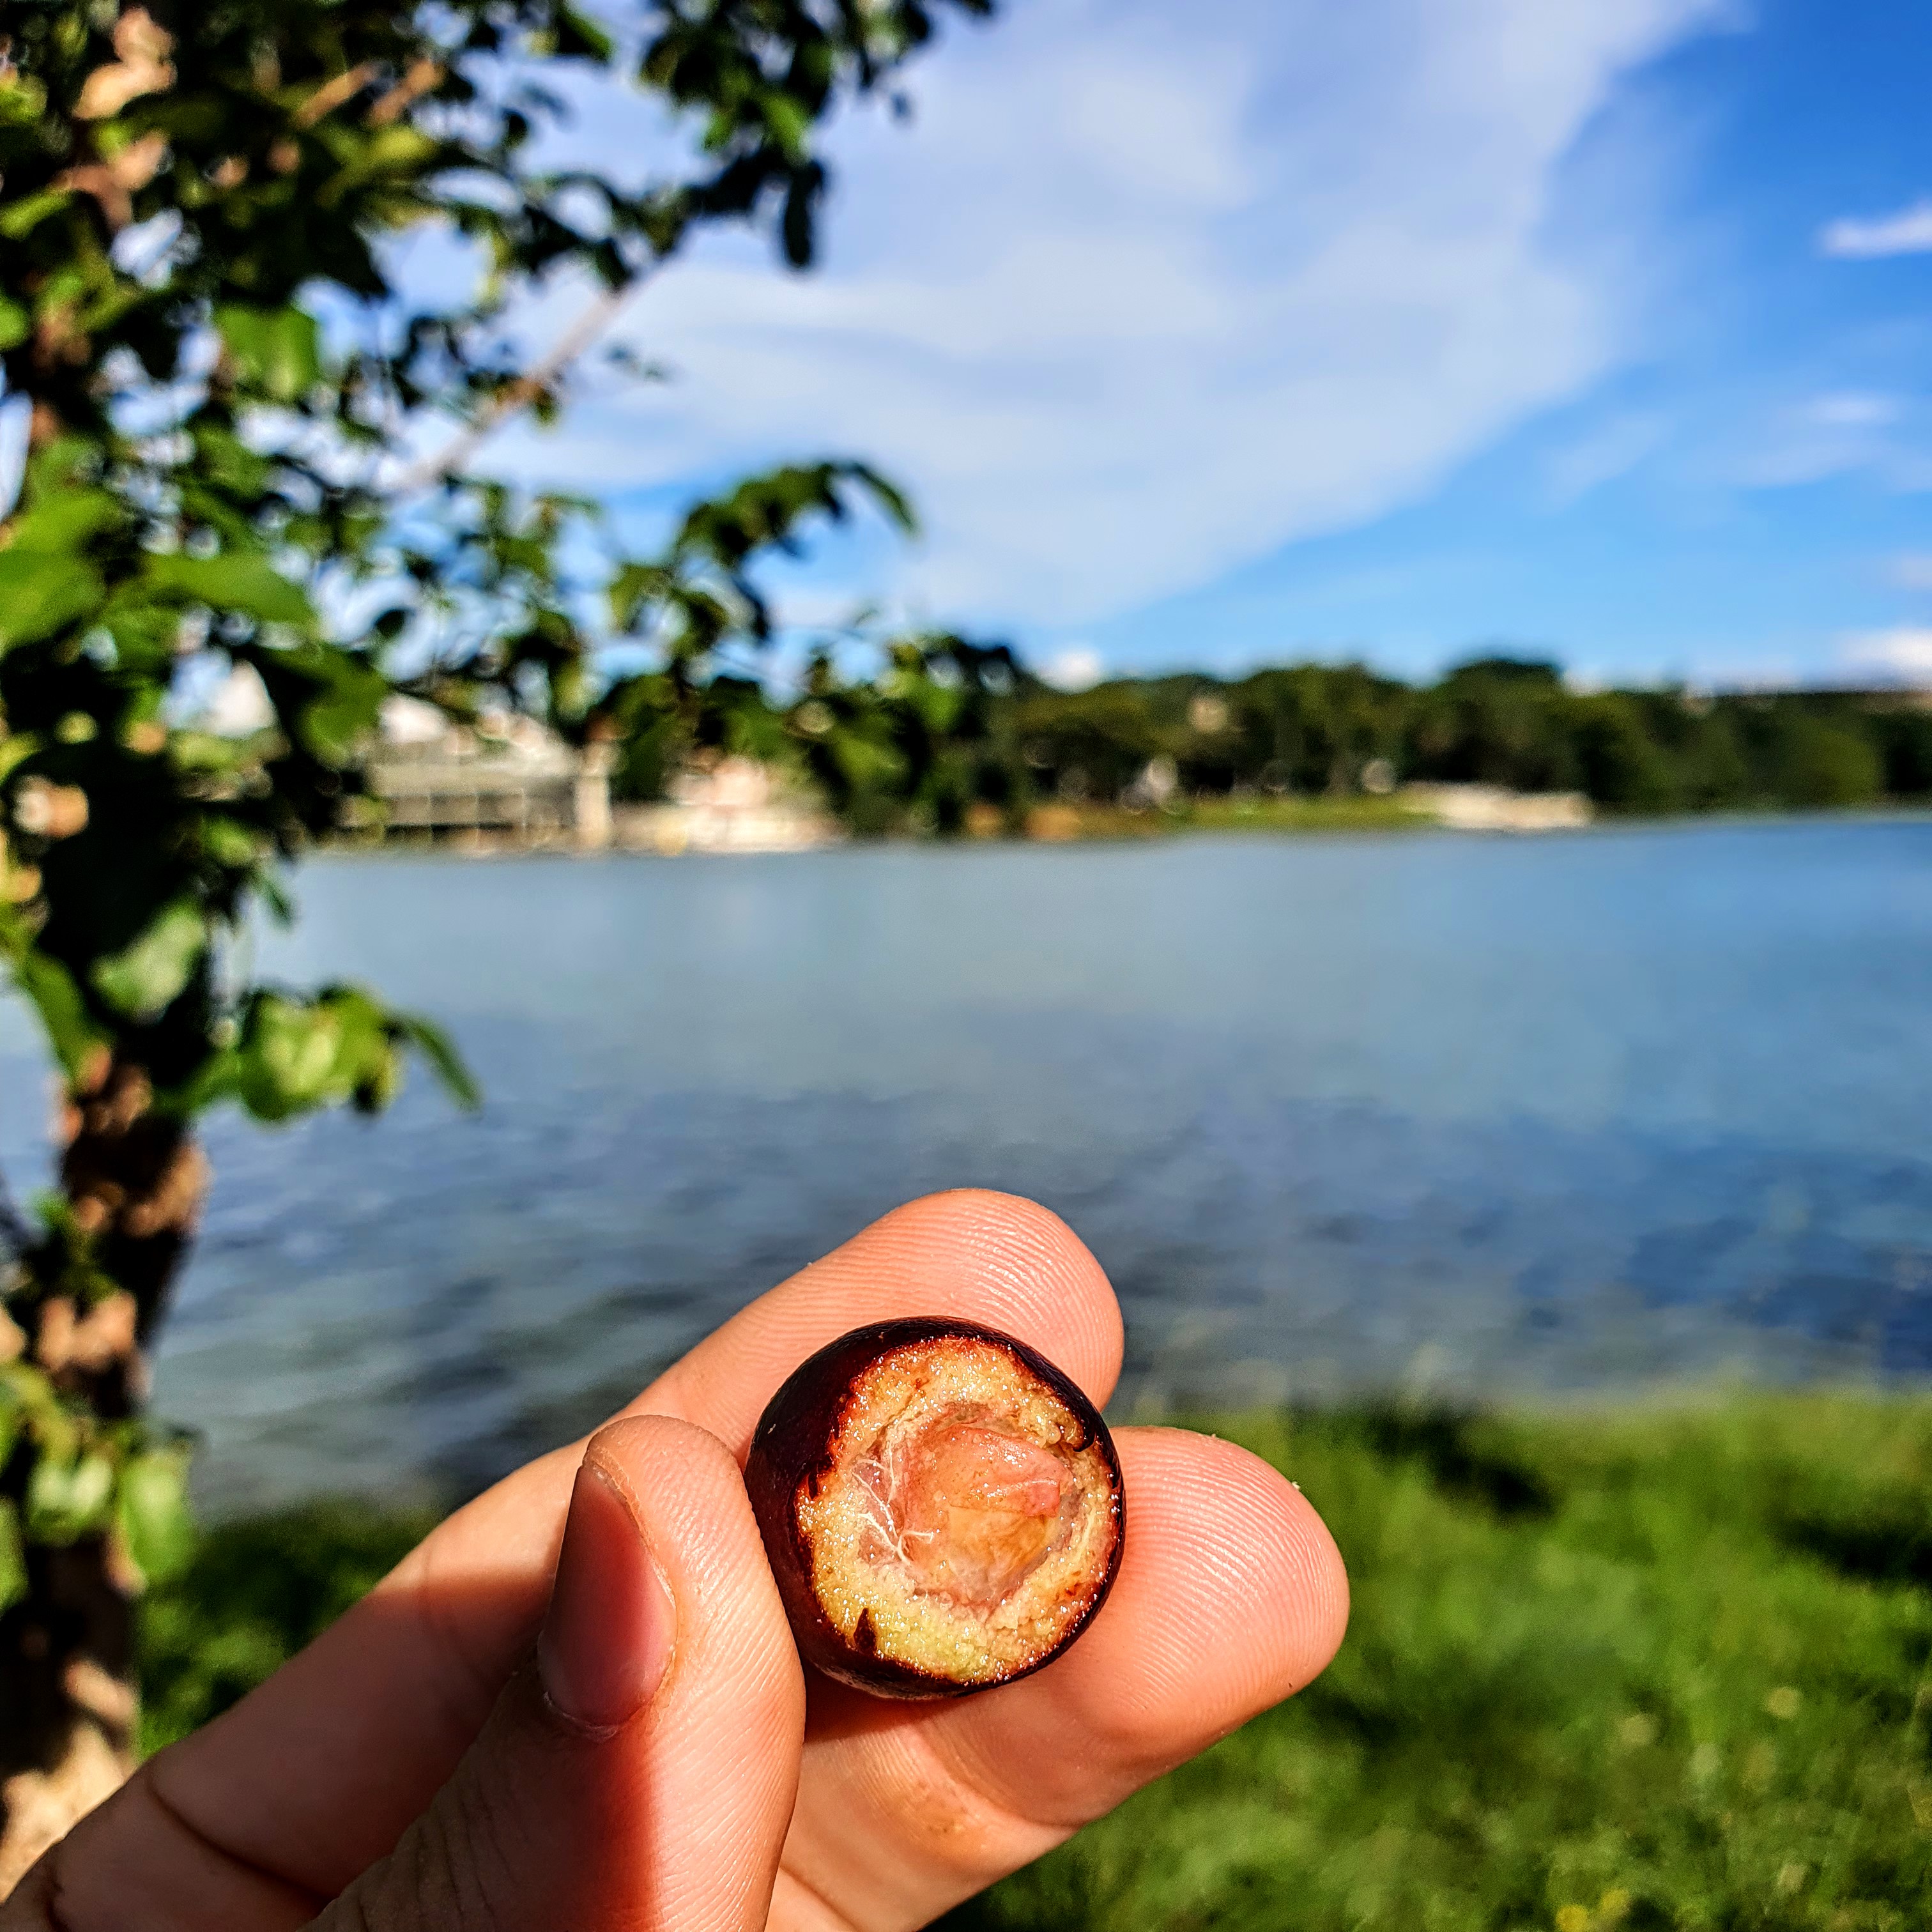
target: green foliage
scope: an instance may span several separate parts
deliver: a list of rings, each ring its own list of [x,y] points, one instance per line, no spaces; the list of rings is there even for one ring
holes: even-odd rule
[[[840,815],[863,832],[904,830],[950,835],[962,830],[968,807],[978,802],[1013,808],[1022,798],[1012,775],[1012,754],[997,723],[1002,703],[1016,689],[1022,673],[1009,647],[974,643],[952,634],[934,633],[896,640],[886,648],[884,672],[868,680],[843,674],[830,651],[814,658],[800,693],[784,712],[784,726],[809,772]]]
[[[1801,713],[1782,718],[1778,756],[1785,776],[1784,788],[1792,802],[1803,806],[1832,807],[1868,804],[1881,795],[1884,776],[1880,753],[1862,733],[1826,718]]]
[[[1229,793],[1178,796],[1155,811],[1136,797],[1130,804],[1084,802],[1030,812],[1024,822],[1029,836],[1050,839],[1058,836],[1078,840],[1148,840],[1180,833],[1301,836],[1340,832],[1427,831],[1436,828],[1437,820],[1408,797],[1361,794],[1277,795],[1237,790]]]
[[[229,941],[256,903],[282,905],[278,869],[341,819],[386,698],[408,691],[470,718],[493,707],[532,710],[569,739],[628,735],[668,754],[736,735],[744,680],[718,677],[720,650],[771,629],[748,573],[758,556],[866,496],[903,525],[910,512],[885,480],[849,461],[788,466],[693,508],[662,554],[615,562],[606,629],[587,622],[590,590],[563,561],[595,513],[567,496],[523,495],[448,464],[410,470],[411,439],[437,420],[484,430],[508,408],[554,406],[560,371],[522,368],[503,324],[518,294],[565,274],[617,291],[649,273],[706,221],[769,221],[794,262],[806,262],[826,176],[813,140],[839,100],[880,86],[932,28],[919,0],[822,9],[796,0],[640,0],[605,31],[559,0],[470,0],[422,9],[387,0],[250,0],[218,9],[47,4],[20,10],[0,68],[0,357],[8,394],[32,406],[34,456],[0,553],[0,815],[10,851],[0,946],[70,1072],[101,1042],[193,1105],[232,1096],[267,1120],[345,1100],[380,1103],[411,1047],[452,1070],[420,1027],[358,995],[263,996],[223,971]],[[535,137],[564,110],[535,76],[546,62],[631,76],[692,128],[692,166],[638,189],[588,169],[537,166]],[[271,729],[235,742],[178,728],[181,692],[233,665],[259,676],[274,712]],[[466,249],[474,283],[452,302],[416,302],[392,280],[387,237],[410,227],[437,230]],[[614,638],[646,646],[658,669],[612,682],[598,653]]]
[[[116,1496],[115,1526],[124,1549],[144,1580],[149,1584],[166,1580],[184,1569],[194,1552],[193,1525],[187,1497],[188,1452],[184,1444],[164,1448],[146,1448],[129,1459],[120,1473]]]
[[[68,1396],[38,1366],[18,1360],[0,1366],[0,1472],[7,1474],[9,1494],[0,1496],[0,1610],[27,1588],[26,1544],[59,1547],[97,1537],[110,1538],[137,1576],[154,1581],[177,1574],[191,1552],[192,1528],[186,1490],[190,1442],[130,1418],[103,1419]]]
[[[0,1498],[0,1612],[3,1612],[26,1594],[29,1586],[25,1544],[17,1506],[11,1498]]]
[[[184,991],[209,943],[208,922],[193,899],[184,896],[165,904],[141,932],[121,951],[95,959],[88,975],[93,989],[115,1016],[132,1020],[154,1019]]]
[[[514,343],[515,304],[552,285],[607,302],[649,277],[706,224],[748,223],[804,266],[828,177],[815,143],[841,106],[885,87],[934,31],[927,0],[632,0],[600,23],[561,0],[28,1],[9,10],[0,46],[0,361],[6,407],[28,411],[30,456],[16,502],[0,502],[0,968],[34,1012],[70,1088],[86,1097],[126,1070],[172,1123],[224,1102],[272,1124],[327,1106],[385,1106],[415,1054],[466,1105],[477,1096],[447,1039],[362,988],[288,988],[255,982],[245,938],[251,917],[288,916],[290,862],[368,804],[362,765],[392,697],[422,698],[465,721],[499,711],[533,715],[573,746],[617,739],[625,770],[658,770],[709,744],[782,752],[788,740],[730,650],[765,644],[772,626],[752,578],[759,558],[866,502],[904,526],[910,513],[887,482],[850,460],[789,465],[694,508],[660,553],[626,556],[592,506],[566,494],[520,492],[468,466],[481,436],[519,409],[548,419],[561,407],[569,355],[531,362]],[[58,1370],[1,1486],[0,1588],[18,1538],[57,1544],[112,1528],[137,1569],[159,1575],[180,1555],[176,1459],[126,1416],[93,1416],[81,1376]],[[556,83],[566,71],[635,88],[641,110],[683,131],[682,164],[641,184],[536,158],[566,110]],[[57,1210],[0,1282],[8,1308],[32,1321],[60,1283],[104,1294],[111,1253]],[[194,728],[196,703],[236,672],[260,682],[270,716],[262,730],[229,737]],[[395,278],[404,233],[436,237],[460,264],[454,293],[419,296]],[[144,1334],[166,1268],[142,1287]],[[613,644],[647,667],[612,675]],[[946,0],[954,13],[984,14],[990,0]]]
[[[186,1567],[150,1593],[142,1609],[140,1653],[143,1744],[151,1752],[216,1717],[312,1639],[373,1586],[426,1533],[435,1519],[428,1513],[383,1513],[354,1504],[321,1504],[217,1528],[204,1534]]]
[[[392,1013],[368,993],[354,986],[336,986],[308,997],[262,987],[250,994],[230,1045],[203,1070],[195,1101],[202,1105],[232,1091],[256,1119],[275,1123],[328,1106],[350,1104],[364,1113],[378,1112],[393,1098],[404,1042],[422,1053],[454,1099],[466,1107],[478,1105],[481,1096],[446,1039],[425,1020]]]
[[[1166,766],[1179,799],[1348,797],[1382,782],[1482,783],[1522,791],[1581,790],[1606,812],[1637,813],[1848,806],[1932,796],[1932,715],[1902,695],[1827,692],[1702,696],[1677,690],[1583,692],[1568,687],[1552,664],[1489,657],[1456,668],[1433,686],[1414,687],[1353,665],[1274,667],[1225,682],[1198,674],[1113,680],[1079,693],[1057,692],[1022,675],[986,712],[985,740],[1016,788],[1075,803],[1148,802],[1144,781],[1150,767]]]
[[[1751,1400],[1702,1410],[1477,1418],[1392,1408],[1221,1425],[1296,1478],[1333,1528],[1352,1571],[1352,1626],[1337,1662],[1312,1687],[944,1924],[958,1932],[1119,1932],[1185,1926],[1348,1932],[1716,1932],[1748,1927],[1872,1932],[1922,1924],[1932,1891],[1932,1410],[1925,1402],[1810,1396]]]
[[[798,749],[759,678],[725,669],[727,649],[736,641],[762,646],[772,638],[771,616],[748,570],[764,552],[796,548],[800,528],[813,518],[842,521],[859,502],[868,502],[904,530],[914,527],[910,509],[894,486],[867,466],[846,460],[789,466],[746,481],[719,499],[693,507],[660,556],[627,561],[613,573],[607,592],[614,633],[649,645],[653,661],[650,669],[608,680],[584,710],[584,734],[622,746],[618,788],[631,796],[652,796],[679,766],[698,754],[718,752],[778,762],[796,761]]]

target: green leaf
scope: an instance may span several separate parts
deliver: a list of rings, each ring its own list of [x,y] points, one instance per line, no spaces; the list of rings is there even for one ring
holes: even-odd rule
[[[221,489],[245,498],[268,489],[275,474],[275,466],[268,458],[250,448],[238,436],[218,427],[206,426],[196,431],[196,452],[208,480]]]
[[[237,1096],[240,1077],[240,1056],[232,1046],[216,1048],[208,1052],[176,1086],[164,1090],[160,1096],[170,1110],[191,1115],[200,1114],[224,1100]]]
[[[179,554],[149,557],[146,574],[153,589],[220,611],[236,613],[261,622],[313,628],[316,617],[305,590],[274,569],[265,556],[247,552],[233,552],[201,559]]]
[[[194,1552],[195,1529],[186,1492],[189,1452],[184,1445],[146,1450],[131,1457],[122,1470],[115,1502],[115,1520],[128,1556],[148,1585],[166,1581],[184,1569]]]
[[[370,996],[354,988],[328,988],[317,997],[316,1006],[333,1015],[338,1032],[334,1085],[338,1091],[353,1091],[367,1081],[393,1081],[394,1050],[388,1018],[384,1009]]]
[[[316,198],[320,206],[332,211],[352,191],[388,178],[405,180],[448,152],[442,141],[405,122],[390,125],[371,136],[357,139],[346,164],[319,190]]]
[[[0,1366],[0,1402],[4,1402],[16,1418],[16,1426],[31,1426],[44,1444],[57,1434],[66,1418],[58,1397],[45,1370],[31,1363],[19,1360]]]
[[[130,1018],[144,1020],[160,1014],[188,986],[208,945],[208,932],[205,916],[191,900],[184,898],[170,902],[129,946],[94,964],[88,976],[95,990],[116,1010]]]
[[[32,330],[32,318],[25,307],[0,296],[0,352],[15,346],[26,339]]]
[[[614,626],[625,632],[638,628],[648,606],[674,586],[673,574],[661,565],[627,561],[614,574],[607,592]]]
[[[861,730],[842,728],[831,736],[830,749],[847,782],[855,790],[897,790],[904,784],[907,773],[906,760],[890,745],[880,742]]]
[[[0,1496],[0,1613],[25,1598],[29,1588],[24,1544],[17,1508],[11,1498]]]
[[[560,58],[583,58],[602,63],[609,61],[616,45],[611,36],[590,16],[566,5],[558,8],[556,16],[554,51]]]
[[[382,706],[390,691],[386,680],[370,668],[346,666],[323,692],[302,706],[298,718],[298,730],[307,747],[325,764],[344,769],[356,762],[368,739],[380,726]]]
[[[0,733],[0,781],[4,781],[11,771],[43,748],[32,734],[21,732],[7,735]]]
[[[772,136],[789,159],[798,160],[807,152],[814,116],[809,106],[778,88],[766,92],[761,98],[765,120]]]
[[[293,306],[272,310],[225,305],[215,311],[214,322],[243,384],[273,400],[286,404],[299,401],[322,376],[319,328],[314,318]]]
[[[4,554],[10,557],[58,553],[65,559],[80,551],[97,535],[128,519],[125,508],[105,490],[76,487],[58,461],[62,446],[58,443],[31,459],[27,493],[30,505],[13,520],[13,538]]]
[[[46,107],[46,87],[14,65],[0,76],[0,127],[11,125],[24,128],[32,128],[44,116]]]
[[[204,854],[214,864],[230,870],[250,870],[263,860],[269,845],[266,836],[258,830],[226,814],[210,813],[202,817],[199,826],[200,842]]]
[[[350,1090],[351,1102],[358,1113],[372,1116],[386,1111],[400,1090],[403,1082],[402,1057],[394,1041],[385,1036],[380,1043],[380,1050],[369,1056]]]
[[[0,212],[0,235],[15,242],[24,238],[42,220],[68,204],[74,191],[68,189],[50,189],[26,197]]]
[[[64,965],[41,952],[29,950],[13,964],[14,978],[38,1014],[61,1066],[70,1078],[80,1078],[101,1037],[91,1022],[81,989]]]
[[[417,1016],[398,1015],[394,1021],[404,1038],[421,1054],[444,1088],[460,1107],[470,1111],[479,1110],[482,1104],[482,1091],[448,1035],[434,1024]]]
[[[326,1008],[294,1001],[278,994],[264,993],[251,1003],[238,1052],[238,1089],[244,1105],[258,1118],[271,1121],[284,1120],[320,1104],[328,1097],[336,1070],[341,1029],[339,1016]]]
[[[26,1532],[30,1540],[58,1545],[71,1543],[106,1527],[111,1514],[115,1488],[115,1466],[111,1457],[98,1449],[70,1458],[44,1453],[34,1464],[28,1480],[26,1502]]]
[[[346,769],[356,764],[380,722],[382,707],[392,688],[387,679],[365,658],[337,646],[311,639],[291,650],[254,647],[236,652],[237,660],[252,665],[260,676],[275,710],[313,757],[338,769]]]
[[[27,549],[16,541],[15,546],[0,554],[0,652],[50,637],[93,612],[105,595],[103,580],[91,566],[74,555]]]

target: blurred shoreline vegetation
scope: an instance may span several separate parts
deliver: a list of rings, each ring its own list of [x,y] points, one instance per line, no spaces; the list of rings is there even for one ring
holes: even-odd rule
[[[1397,794],[1408,784],[1480,784],[1522,794],[1580,793],[1603,814],[1636,816],[1837,809],[1932,803],[1932,694],[1907,690],[1697,691],[1682,686],[1583,691],[1548,660],[1490,655],[1460,664],[1426,686],[1381,676],[1360,664],[1292,664],[1225,680],[1198,673],[1113,679],[1079,692],[1054,688],[1011,656],[946,638],[931,643],[974,655],[956,662],[935,649],[861,683],[838,683],[828,650],[799,694],[774,699],[745,692],[746,719],[762,704],[770,715],[762,733],[741,722],[738,739],[816,784],[844,824],[861,836],[1019,832],[1050,838],[1142,835],[1161,829],[1299,830],[1400,826],[1420,818]],[[672,770],[656,758],[628,754],[616,770],[620,798],[655,799]],[[814,746],[814,728],[829,734],[836,704],[842,744]],[[842,755],[854,740],[876,748],[870,765]]]
[[[1330,1523],[1350,1566],[1355,1605],[1348,1638],[1332,1668],[1310,1688],[944,1922],[955,1932],[1127,1932],[1184,1927],[1327,1932],[1888,1932],[1925,1922],[1932,1877],[1932,1397],[1816,1391],[1477,1413],[1390,1402],[1307,1412],[1187,1419],[1246,1443],[1298,1482]],[[142,1610],[146,1742],[154,1749],[224,1708],[373,1583],[424,1532],[429,1517],[338,1502],[216,1527],[182,1577],[154,1592]]]

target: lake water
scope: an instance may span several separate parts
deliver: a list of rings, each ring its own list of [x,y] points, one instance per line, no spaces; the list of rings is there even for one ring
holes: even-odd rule
[[[262,943],[265,968],[290,980],[360,977],[448,1024],[488,1090],[482,1117],[458,1116],[421,1081],[382,1122],[331,1118],[268,1134],[225,1120],[212,1133],[218,1187],[160,1359],[158,1406],[204,1428],[203,1493],[219,1508],[326,1489],[465,1491],[594,1420],[722,1316],[904,1197],[968,1182],[1029,1192],[1064,1214],[1108,1268],[1129,1316],[1130,1365],[1118,1409],[1144,1414],[1196,1393],[1257,1401],[1400,1385],[1471,1395],[1597,1389],[1720,1376],[1926,1376],[1932,1350],[1932,820],[1694,825],[1528,841],[1426,836],[1192,840],[1118,847],[850,849],[769,859],[454,861],[328,859],[304,870],[300,927]],[[0,1141],[17,1184],[29,1162],[41,1103],[22,1024],[0,1018]]]

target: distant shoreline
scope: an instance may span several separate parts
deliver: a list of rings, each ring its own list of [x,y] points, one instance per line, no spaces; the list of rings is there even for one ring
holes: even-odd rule
[[[1797,824],[1932,823],[1932,807],[1906,802],[1870,806],[1797,809],[1774,806],[1664,814],[1619,813],[1600,816],[1588,824],[1531,830],[1471,829],[1453,826],[1396,796],[1347,798],[1212,799],[1180,807],[1131,808],[1114,805],[1048,806],[1034,811],[1052,814],[1042,830],[1018,831],[1002,826],[944,838],[898,835],[838,841],[802,849],[821,851],[856,848],[980,849],[1002,846],[1122,844],[1215,836],[1298,838],[1364,833],[1440,833],[1461,837],[1541,838],[1655,829]],[[566,845],[393,837],[383,841],[334,840],[314,849],[314,857],[438,857],[454,861],[521,857],[656,859],[672,855],[621,846],[586,854]],[[676,856],[793,856],[790,853],[676,854]]]
[[[1131,812],[1118,807],[1078,807],[1082,827],[1066,843],[1148,839],[1226,832],[1288,836],[1364,831],[1456,832],[1459,836],[1532,838],[1652,829],[1750,825],[1932,823],[1932,806],[1907,801],[1856,807],[1727,808],[1720,811],[1604,814],[1586,825],[1528,831],[1466,831],[1394,799],[1348,798],[1231,802],[1218,800],[1178,812]]]

